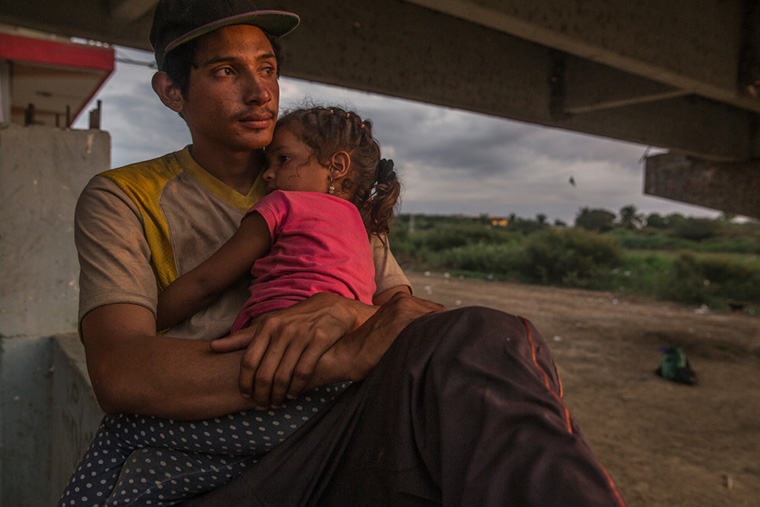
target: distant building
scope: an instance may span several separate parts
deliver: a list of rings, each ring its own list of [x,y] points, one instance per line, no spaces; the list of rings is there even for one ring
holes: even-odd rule
[[[0,25],[0,126],[12,123],[24,125],[44,125],[64,128],[70,126],[114,70],[115,53],[112,47],[74,42],[69,39],[28,30]],[[90,127],[99,128],[99,115],[93,115]]]

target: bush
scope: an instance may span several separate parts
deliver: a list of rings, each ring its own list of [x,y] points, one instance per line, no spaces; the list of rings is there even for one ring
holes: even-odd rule
[[[712,252],[730,252],[748,254],[760,254],[760,241],[753,238],[731,238],[717,237],[704,240],[698,246],[699,251]]]
[[[511,241],[513,234],[506,231],[481,225],[455,225],[453,226],[444,226],[436,227],[421,234],[422,238],[421,245],[432,251],[440,251],[473,244],[491,245],[489,244],[500,244]]]
[[[723,256],[710,256],[701,260],[699,264],[707,282],[714,290],[714,297],[727,300],[760,301],[760,269],[754,268],[748,264]]]
[[[675,223],[672,228],[674,235],[678,237],[694,241],[701,241],[705,239],[711,238],[719,234],[722,225],[720,221],[704,218],[686,218]]]
[[[729,300],[758,304],[760,298],[760,222],[734,224],[719,222],[708,225],[709,220],[693,219],[674,214],[663,219],[671,230],[650,227],[640,230],[619,227],[604,234],[593,233],[577,228],[534,231],[534,225],[546,226],[545,219],[523,220],[510,216],[510,223],[516,228],[495,227],[471,217],[450,217],[416,216],[414,231],[409,231],[409,220],[398,219],[392,226],[390,243],[397,260],[406,269],[428,270],[444,269],[450,272],[466,272],[470,275],[493,275],[498,278],[510,278],[525,282],[572,286],[601,290],[629,291],[693,305],[706,304],[714,308],[726,308]],[[688,249],[689,253],[674,254],[670,252]],[[706,231],[716,236],[706,238]]]
[[[569,229],[556,231],[543,231],[530,236],[525,243],[520,264],[521,272],[530,280],[541,283],[577,286],[588,286],[592,279],[606,276],[623,261],[618,243],[612,238],[602,236],[579,229]]]
[[[673,263],[670,270],[664,272],[657,281],[656,288],[657,298],[689,304],[704,304],[708,300],[709,282],[705,283],[705,278],[693,254],[683,252]]]
[[[690,253],[682,253],[674,261],[671,269],[658,280],[656,295],[660,298],[690,304],[705,304],[715,307],[720,307],[730,300],[739,300],[749,302],[760,302],[760,268],[727,256],[706,256],[698,257]]]
[[[651,230],[637,231],[632,231],[620,228],[607,234],[616,238],[623,249],[630,250],[673,250],[684,249],[688,247],[690,243],[686,240],[669,236],[659,232],[652,232]]]
[[[624,252],[622,265],[612,271],[612,278],[609,285],[605,287],[593,287],[608,290],[627,291],[649,295],[654,294],[660,275],[670,270],[672,266],[672,260],[670,256],[657,253]]]
[[[499,245],[469,245],[448,250],[441,253],[440,261],[444,265],[453,269],[471,271],[501,275],[513,274],[517,271],[519,251],[513,246],[505,244]]]

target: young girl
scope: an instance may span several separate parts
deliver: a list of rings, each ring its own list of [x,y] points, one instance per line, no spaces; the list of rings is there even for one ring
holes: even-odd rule
[[[191,316],[249,271],[254,277],[249,297],[231,330],[243,329],[256,315],[290,306],[319,292],[331,292],[372,304],[375,290],[372,254],[368,234],[386,235],[400,189],[391,161],[381,160],[379,147],[372,136],[372,125],[355,114],[335,107],[293,111],[279,119],[271,144],[265,149],[268,194],[246,213],[235,235],[207,260],[168,286],[159,296],[156,329],[165,329]],[[205,421],[185,422],[130,415],[108,415],[59,500],[59,505],[171,505],[224,484],[319,412],[350,384],[346,382],[312,390],[295,400],[287,400],[281,408],[240,413]],[[122,468],[129,455],[148,447],[166,448],[154,469]],[[374,295],[375,301],[388,295]]]

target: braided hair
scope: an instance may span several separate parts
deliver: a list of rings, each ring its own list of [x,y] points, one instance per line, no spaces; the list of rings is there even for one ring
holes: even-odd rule
[[[395,173],[393,161],[380,158],[380,149],[372,134],[372,121],[362,120],[356,113],[337,107],[316,107],[309,109],[299,109],[288,112],[278,120],[277,127],[286,127],[311,149],[320,164],[327,165],[334,154],[342,150],[349,154],[351,161],[349,173],[341,180],[342,190],[349,196],[348,200],[358,208],[368,233],[382,235],[388,233],[391,219],[400,194],[400,184]]]

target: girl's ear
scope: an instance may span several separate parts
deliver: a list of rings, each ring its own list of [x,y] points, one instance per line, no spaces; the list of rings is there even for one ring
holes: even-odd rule
[[[154,74],[151,82],[154,91],[165,105],[177,113],[182,113],[183,105],[183,99],[181,91],[171,78],[164,71],[159,71]]]
[[[350,164],[351,162],[349,153],[341,151],[334,154],[331,159],[330,170],[330,174],[334,180],[338,180],[346,176],[349,172]]]

